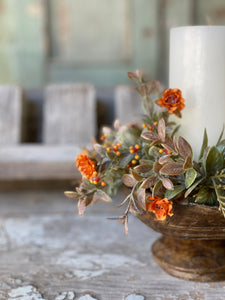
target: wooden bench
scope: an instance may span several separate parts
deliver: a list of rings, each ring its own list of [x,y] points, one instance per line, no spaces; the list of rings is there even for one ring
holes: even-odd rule
[[[26,113],[26,102],[23,97],[23,93],[21,88],[16,86],[6,87],[0,87],[0,176],[1,187],[3,182],[10,184],[13,181],[21,182],[26,181],[32,182],[37,181],[80,181],[81,176],[75,167],[74,158],[82,151],[82,147],[90,144],[92,140],[96,135],[96,90],[92,85],[84,84],[59,84],[45,87],[43,111],[43,143],[33,143],[31,144],[23,143],[24,129],[24,113]],[[115,104],[116,118],[120,119],[123,124],[129,121],[135,121],[140,111],[140,99],[132,86],[118,86],[115,90]]]
[[[19,87],[0,87],[0,115],[1,119],[0,124],[0,181],[5,182],[17,181],[66,180],[80,180],[81,176],[75,167],[74,160],[80,151],[82,151],[82,147],[87,145],[95,135],[96,131],[96,100],[94,87],[90,85],[77,85],[54,85],[46,88],[44,108],[44,121],[43,132],[44,140],[43,144],[25,144],[21,143],[23,134],[23,113],[26,107],[23,105],[22,92]]]

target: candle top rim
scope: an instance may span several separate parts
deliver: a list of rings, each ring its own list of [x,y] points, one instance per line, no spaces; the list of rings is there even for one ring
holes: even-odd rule
[[[185,28],[194,30],[195,29],[210,29],[214,28],[221,29],[225,30],[225,26],[221,25],[195,25],[193,26],[183,26],[171,27],[170,30],[171,31],[185,29]]]

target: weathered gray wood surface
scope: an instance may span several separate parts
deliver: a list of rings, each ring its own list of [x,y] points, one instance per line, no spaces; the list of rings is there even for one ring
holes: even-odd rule
[[[143,112],[141,106],[142,99],[135,89],[134,86],[126,85],[120,85],[115,88],[115,109],[116,119],[119,119],[122,124],[127,123],[127,122],[132,123],[140,119],[140,114],[144,113]]]
[[[0,86],[0,144],[15,144],[20,143],[22,139],[23,121],[23,115],[24,103],[22,97],[22,91],[20,87],[16,86]]]
[[[80,174],[75,166],[74,160],[81,151],[81,147],[74,145],[60,146],[46,145],[36,144],[22,144],[17,146],[4,146],[0,147],[0,180],[41,180],[46,180],[79,179],[81,178]]]
[[[45,96],[43,134],[44,143],[49,144],[82,144],[89,143],[91,139],[95,137],[96,131],[96,93],[94,88],[92,85],[84,84],[64,84],[60,85],[51,85],[46,88]]]
[[[122,300],[141,300],[145,299],[162,300],[225,300],[225,282],[213,283],[200,283],[183,281],[165,274],[154,261],[149,250],[151,245],[159,235],[143,225],[140,221],[132,217],[129,221],[129,237],[125,236],[123,228],[118,222],[106,220],[106,216],[118,215],[119,213],[115,206],[119,202],[116,200],[114,204],[98,204],[88,209],[85,216],[79,217],[76,213],[74,202],[65,198],[62,191],[46,192],[32,192],[20,193],[16,192],[0,193],[0,300],[69,300],[73,299]]]

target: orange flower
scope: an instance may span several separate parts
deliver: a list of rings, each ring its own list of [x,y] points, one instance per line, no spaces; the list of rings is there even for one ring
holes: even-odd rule
[[[173,215],[172,210],[172,201],[170,201],[166,198],[162,198],[155,196],[153,197],[149,196],[150,203],[149,201],[146,205],[146,209],[151,212],[155,213],[157,219],[160,220],[165,220],[167,215],[171,216]]]
[[[163,94],[163,97],[158,100],[157,103],[159,105],[167,108],[169,113],[173,113],[177,115],[179,117],[181,117],[181,115],[180,111],[185,107],[184,103],[185,101],[183,97],[182,98],[182,93],[179,89],[175,88],[176,89],[166,89]]]
[[[81,173],[89,179],[91,179],[93,176],[94,171],[95,173],[95,164],[93,160],[87,155],[82,153],[80,153],[76,159],[77,167]]]

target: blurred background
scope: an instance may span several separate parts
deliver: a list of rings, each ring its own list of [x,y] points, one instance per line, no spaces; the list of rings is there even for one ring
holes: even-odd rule
[[[58,171],[51,166],[56,163],[62,174],[62,166],[70,162],[70,176],[65,166],[64,179],[70,179],[75,166],[71,162],[76,155],[75,147],[85,145],[93,138],[99,137],[99,128],[105,124],[110,126],[115,118],[119,118],[124,122],[141,109],[135,103],[137,97],[127,85],[129,81],[126,75],[127,71],[142,70],[146,79],[158,79],[167,87],[168,81],[169,32],[171,27],[190,25],[225,25],[225,0],[219,0],[78,0],[0,0],[0,132],[0,156],[1,166],[0,175],[2,181],[45,180],[63,178],[55,175]]]

